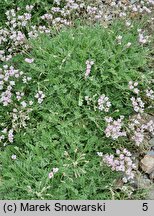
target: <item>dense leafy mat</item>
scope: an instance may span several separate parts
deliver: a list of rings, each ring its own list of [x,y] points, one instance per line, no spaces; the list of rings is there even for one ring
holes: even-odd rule
[[[1,64],[3,74],[11,71],[21,75],[8,79],[13,82],[12,99],[7,107],[3,98],[1,102],[0,111],[2,138],[1,152],[0,194],[0,199],[141,199],[145,197],[144,188],[135,190],[130,186],[129,181],[124,187],[118,187],[117,179],[125,177],[123,173],[114,171],[103,162],[101,155],[109,154],[114,155],[117,149],[126,149],[132,153],[139,152],[138,138],[130,128],[130,117],[136,113],[132,104],[131,98],[138,96],[130,87],[129,82],[136,82],[140,97],[144,102],[144,113],[153,113],[152,100],[147,95],[147,90],[152,89],[153,85],[151,81],[153,79],[152,56],[153,38],[150,36],[150,42],[144,44],[144,38],[139,37],[139,29],[145,29],[148,17],[140,20],[134,18],[129,28],[125,20],[117,20],[105,27],[100,23],[92,24],[76,21],[73,26],[64,27],[60,30],[52,27],[50,34],[40,34],[35,38],[30,38],[25,42],[29,49],[23,49],[22,53],[17,52],[9,61]],[[115,137],[106,133],[109,123],[105,120],[108,116],[116,121],[121,117],[120,127]],[[42,15],[43,10],[37,6],[44,3],[37,1],[33,23],[37,23],[37,14]],[[109,104],[102,107],[102,95],[108,98]],[[7,1],[7,6],[9,9],[11,1]],[[9,90],[6,83],[3,90]],[[1,3],[2,7],[2,12],[6,3]],[[44,2],[45,8],[49,2]]]

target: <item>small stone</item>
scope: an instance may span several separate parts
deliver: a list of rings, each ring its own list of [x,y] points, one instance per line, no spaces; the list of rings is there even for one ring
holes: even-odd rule
[[[143,175],[145,176],[141,175],[140,178],[139,176],[137,180],[138,188],[149,188],[150,187],[152,182],[151,181],[151,180],[146,177],[148,176]]]
[[[141,178],[138,183],[138,188],[149,188],[151,186],[151,182],[150,179],[147,179]]]
[[[138,182],[135,178],[135,180],[132,180],[130,183],[131,187],[135,188],[133,189],[138,189],[139,185],[138,186]]]
[[[148,151],[147,154],[148,155],[154,157],[154,152],[152,147],[152,150]]]
[[[145,155],[143,159],[141,160],[141,164],[140,164],[142,169],[144,172],[149,174],[154,171],[154,156],[149,155]]]
[[[122,178],[120,178],[116,180],[115,185],[117,188],[121,188],[124,184],[124,181],[123,183]]]
[[[149,192],[146,198],[144,199],[149,200],[154,200],[154,187],[152,187]]]
[[[149,176],[151,180],[154,180],[154,171],[152,172],[151,172]]]
[[[143,174],[139,171],[138,170],[135,174],[135,176],[133,180],[131,182],[130,180],[130,185],[135,189],[141,188],[139,189],[145,188],[143,189],[147,188],[147,189],[151,187],[152,181],[149,179],[147,174],[141,175]]]
[[[154,138],[152,138],[149,142],[150,145],[154,146]]]

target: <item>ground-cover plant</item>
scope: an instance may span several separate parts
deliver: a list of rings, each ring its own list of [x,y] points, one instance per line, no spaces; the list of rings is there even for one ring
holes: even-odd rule
[[[1,136],[3,152],[1,154],[1,178],[0,193],[2,199],[110,199],[114,198],[118,199],[137,198],[143,196],[139,192],[124,188],[118,192],[114,191],[115,181],[121,172],[114,172],[104,164],[100,167],[101,158],[96,155],[108,154],[113,155],[120,150],[127,149],[131,152],[139,151],[134,132],[137,125],[132,125],[129,119],[135,112],[140,114],[140,105],[144,112],[151,113],[152,81],[152,71],[148,66],[148,56],[151,51],[151,45],[147,43],[150,39],[142,34],[143,23],[134,21],[129,29],[124,21],[117,21],[107,28],[100,25],[88,26],[79,26],[63,29],[54,36],[41,35],[35,39],[27,41],[30,52],[25,51],[24,55],[17,55],[10,61],[2,66],[2,78],[9,74],[8,79],[4,80],[3,90],[7,96],[3,94],[1,98],[1,111],[2,129]],[[152,125],[149,132],[153,131]],[[126,177],[122,176],[126,182]]]
[[[100,0],[95,1],[91,0],[47,0],[43,1],[37,0],[20,1],[17,5],[17,2],[13,0],[7,0],[1,3],[0,3],[2,15],[3,17],[0,30],[0,61],[6,62],[8,61],[19,52],[22,53],[23,49],[28,49],[27,38],[35,38],[41,33],[51,33],[51,29],[55,28],[59,30],[60,29],[65,26],[74,26],[77,21],[88,23],[101,23],[105,26],[107,26],[116,18],[126,19],[126,25],[129,27],[131,24],[130,19],[135,16],[136,17],[141,17],[147,14],[151,14],[153,10],[153,1],[149,0],[145,1],[136,1],[132,3],[131,1],[107,1],[103,2]],[[142,31],[139,35],[139,39],[141,43],[146,43],[148,38]],[[120,44],[121,36],[116,41]],[[8,7],[12,4],[12,8]],[[4,12],[4,5],[6,10]],[[127,46],[131,46],[128,43]]]

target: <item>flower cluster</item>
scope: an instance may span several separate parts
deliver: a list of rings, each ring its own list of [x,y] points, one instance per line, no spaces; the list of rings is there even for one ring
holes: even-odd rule
[[[57,27],[61,28],[62,26],[66,26],[71,25],[73,18],[73,14],[75,17],[79,17],[79,12],[81,12],[81,10],[85,5],[85,3],[81,3],[80,1],[76,3],[75,0],[69,0],[65,1],[63,6],[60,5],[61,1],[54,1],[55,4],[56,5],[51,8],[51,12],[50,13],[46,13],[40,17],[45,21],[47,21],[48,25]]]
[[[2,142],[4,147],[5,146],[6,146],[8,142],[13,144],[14,138],[14,133],[26,126],[26,121],[29,120],[29,113],[32,109],[28,107],[31,106],[33,102],[31,101],[27,102],[26,99],[24,91],[26,83],[31,80],[31,77],[24,76],[23,72],[16,69],[12,66],[8,66],[7,64],[4,64],[2,68],[0,68],[0,102],[3,106],[7,107],[5,115],[9,116],[8,121],[4,122],[1,124],[2,128],[0,136],[0,142]]]
[[[31,20],[35,14],[34,5],[26,5],[25,11],[19,7],[6,11],[6,18],[7,20],[4,28],[0,29],[0,43],[1,47],[0,54],[0,61],[9,61],[17,53],[29,48],[27,41],[28,38],[36,38],[39,34],[43,33],[48,34],[51,32],[51,27],[60,28],[64,26],[72,25],[76,19],[80,19],[81,16],[93,22],[103,21],[107,22],[111,22],[117,15],[120,17],[125,17],[130,14],[135,13],[143,14],[151,12],[153,7],[153,1],[151,0],[132,3],[128,1],[127,3],[122,1],[112,1],[108,6],[108,1],[103,2],[100,0],[93,2],[88,2],[81,0],[64,0],[66,1],[56,0],[49,11],[38,18],[38,25],[31,25]],[[147,43],[149,37],[144,35],[144,34],[140,29],[139,34],[139,42],[142,44]],[[121,44],[122,35],[117,36],[117,43]],[[130,20],[126,24],[131,27]],[[117,9],[120,13],[114,13]],[[130,41],[126,46],[130,47]],[[45,23],[42,26],[42,20]]]
[[[135,132],[134,130],[134,136],[133,134],[132,139],[135,143],[137,147],[138,146],[143,142],[144,138],[144,131],[142,129],[138,128],[137,128]]]
[[[29,115],[32,110],[32,108],[30,108],[23,109],[19,108],[19,110],[16,108],[14,108],[11,114],[12,116],[12,128],[15,130],[22,128],[25,128],[27,124],[26,122],[30,119]],[[24,108],[27,106],[27,103],[25,101],[26,106],[25,104],[23,107]]]
[[[121,45],[122,40],[122,36],[120,35],[116,37],[116,39],[117,43]]]
[[[12,129],[8,131],[8,139],[10,143],[13,143],[13,139],[14,137],[13,133],[13,129]]]
[[[138,38],[139,36],[139,43],[143,44],[147,44],[145,43],[149,42],[149,36],[145,36],[144,33],[144,31],[143,33],[141,29],[138,29],[139,34]]]
[[[45,94],[41,91],[38,91],[36,95],[35,94],[35,98],[39,99],[38,100],[38,103],[41,104],[42,103],[44,98],[45,98]]]
[[[130,124],[129,122],[128,126],[131,131],[131,139],[135,142],[136,146],[141,146],[139,145],[143,142],[145,134],[144,136],[145,131],[146,132],[148,132],[152,134],[154,133],[154,121],[152,120],[149,121],[145,123],[142,122],[143,117],[139,114],[136,115],[136,116],[130,119]]]
[[[142,124],[141,128],[143,129],[141,130],[147,131],[153,135],[154,135],[154,120],[152,120],[148,121],[146,124]]]
[[[5,47],[4,48],[1,53],[0,58],[1,61],[7,61],[10,59],[20,50],[21,46],[23,47],[21,48],[26,48],[25,43],[26,45],[26,38],[25,29],[30,21],[32,16],[31,13],[33,6],[26,6],[26,10],[29,10],[24,13],[22,13],[20,8],[18,6],[17,10],[13,9],[7,11],[6,14],[7,19],[6,24],[6,28],[0,30],[0,43],[1,47]],[[7,49],[5,48],[6,43],[7,45]]]
[[[94,64],[94,61],[90,60],[87,60],[86,63],[86,69],[85,78],[87,78],[90,74],[92,65]]]
[[[92,107],[93,108],[95,112],[98,108],[98,98],[97,100],[98,95],[96,94],[95,94],[91,96],[85,96],[84,98],[86,102],[86,103],[89,107],[89,111]]]
[[[32,78],[27,76],[24,76],[22,80],[24,84],[25,83],[26,84],[30,81],[31,81]]]
[[[29,49],[29,46],[27,42],[27,38],[31,38],[36,37],[41,33],[46,33],[46,34],[50,33],[50,31],[48,27],[39,25],[35,26],[31,25],[31,21],[33,12],[33,5],[27,5],[25,8],[25,12],[22,11],[20,7],[17,7],[17,9],[12,9],[5,12],[7,20],[5,24],[6,24],[6,28],[0,29],[0,43],[1,47],[0,54],[0,60],[3,61],[8,61],[15,55],[19,52],[22,53],[24,49],[25,50]],[[41,16],[40,19],[38,20],[41,20]],[[28,58],[27,61],[28,63]]]
[[[129,88],[131,91],[132,89],[135,94],[139,94],[139,89],[137,88],[138,84],[138,82],[129,81]]]
[[[113,20],[113,14],[112,9],[115,10],[115,7],[120,9],[119,16],[126,16],[126,14],[130,12],[141,13],[145,12],[150,13],[153,4],[153,0],[143,1],[141,3],[125,4],[121,1],[112,1],[109,13],[103,11],[107,11],[105,5],[108,3],[102,3],[102,1],[97,1],[96,5],[79,0],[68,0],[64,2],[60,0],[55,0],[50,12],[43,14],[39,19],[40,22],[44,21],[44,25],[31,25],[31,21],[33,13],[33,5],[27,5],[25,8],[25,12],[19,8],[13,9],[6,11],[6,16],[7,20],[4,28],[0,29],[0,43],[1,47],[0,54],[0,60],[4,62],[10,60],[15,54],[24,49],[28,49],[27,38],[36,37],[41,33],[50,33],[51,26],[59,27],[65,25],[71,25],[74,16],[76,18],[83,14],[90,20]],[[13,66],[4,65],[0,70],[0,90],[2,90],[0,97],[0,101],[4,106],[8,106],[14,102],[12,99],[14,96],[14,88],[18,79],[23,75],[22,71],[15,70]],[[20,119],[22,127],[26,125],[25,121],[28,120],[28,115],[24,113],[22,109],[27,107],[28,102],[23,100],[24,92],[17,90],[15,93],[15,97],[18,102],[20,101],[21,111],[18,111],[12,115],[13,119],[12,120],[13,128],[17,127],[15,122]],[[120,136],[125,136],[125,132],[121,132],[120,122],[119,120],[109,122],[105,132],[107,136],[116,138]],[[108,98],[103,94],[98,100],[98,109],[108,112],[111,105]],[[144,104],[141,99],[132,97],[131,100],[135,111],[142,113],[144,110]],[[149,36],[145,36],[143,31],[139,28],[139,41],[142,45],[148,42]],[[95,63],[89,59],[85,62],[87,66],[85,75],[86,79],[90,74],[92,65]],[[139,94],[138,83],[131,81],[129,83],[129,87],[135,94]],[[142,140],[143,136],[142,137],[143,128],[139,128],[133,138],[135,140]],[[38,103],[41,103],[45,97],[44,92],[40,91],[34,96],[38,99]],[[146,96],[153,100],[154,97],[153,90],[149,89],[146,92]],[[26,85],[31,79],[31,77],[23,76],[22,80]],[[13,131],[11,128],[8,133],[8,138],[12,143]],[[120,45],[123,37],[119,35],[115,38]],[[25,62],[32,64],[31,63],[35,60],[32,58],[25,58]],[[127,19],[126,26],[132,27],[131,21]],[[0,135],[0,140],[4,140],[4,135]],[[132,46],[129,41],[126,47]],[[148,126],[152,132],[152,124]],[[87,99],[88,103],[91,99]],[[33,103],[32,100],[29,105]]]
[[[65,25],[72,25],[75,19],[80,19],[81,16],[93,22],[100,21],[110,22],[112,20],[118,15],[120,17],[125,17],[130,14],[135,13],[143,14],[144,13],[150,13],[151,11],[152,6],[153,6],[151,2],[146,3],[146,5],[144,1],[139,2],[141,3],[135,2],[133,5],[131,2],[127,1],[127,5],[125,1],[117,1],[113,0],[110,4],[106,1],[102,2],[101,0],[98,0],[94,2],[88,2],[81,0],[70,0],[62,1],[58,0],[53,2],[55,3],[51,9],[51,12],[46,13],[40,17],[42,19],[47,22],[48,27],[51,26],[59,27],[59,28]],[[115,13],[116,10],[120,11],[118,12],[120,13]]]
[[[124,117],[123,116],[119,116],[121,117],[116,120],[114,120],[110,117],[105,117],[105,120],[107,124],[107,126],[105,130],[105,133],[106,137],[110,137],[115,140],[116,139],[117,139],[122,136],[126,136],[126,132],[125,131],[121,131],[122,129],[123,123],[122,121]]]
[[[38,34],[44,34],[42,33],[46,34],[49,34],[51,32],[49,28],[43,25],[44,26],[40,25],[39,26],[33,25],[28,33],[29,38],[36,38],[40,35]]]
[[[0,96],[0,101],[3,105],[4,106],[8,106],[12,101],[12,97],[13,85],[14,87],[16,83],[16,79],[17,81],[23,74],[23,72],[15,69],[13,66],[3,65],[3,70],[1,67],[0,69],[0,90],[3,90]]]
[[[88,97],[90,96],[85,96],[85,100],[89,106],[91,104],[92,98]]]
[[[100,96],[98,100],[98,109],[102,111],[102,110],[106,112],[109,112],[109,108],[111,107],[111,102],[110,102],[108,97],[104,96],[106,95],[104,94]]]
[[[133,170],[137,169],[136,168],[136,166],[133,162],[131,158],[132,154],[126,149],[121,150],[117,149],[116,152],[116,156],[115,156],[112,154],[107,154],[103,156],[103,162],[107,164],[113,171],[122,172],[124,173],[123,182],[126,183],[134,178],[134,175]]]
[[[51,172],[48,174],[48,178],[50,179],[54,177],[54,174],[58,172],[60,170],[57,168],[53,168]]]
[[[146,95],[149,99],[154,100],[154,91],[151,89],[147,89],[146,91]]]
[[[132,97],[131,100],[133,107],[134,111],[139,113],[143,113],[144,111],[144,103],[140,97],[134,98],[136,97]]]

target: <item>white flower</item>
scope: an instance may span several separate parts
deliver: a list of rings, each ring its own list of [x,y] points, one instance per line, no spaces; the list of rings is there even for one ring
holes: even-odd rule
[[[126,45],[127,49],[128,48],[131,46],[131,42],[128,42]]]
[[[126,25],[128,28],[131,24],[131,22],[130,21],[126,21]]]
[[[38,103],[42,103],[43,99],[45,98],[45,94],[41,91],[38,91],[36,95],[35,94],[35,98],[39,99],[38,100]]]
[[[30,64],[34,62],[34,61],[33,57],[32,59],[28,58],[25,58],[25,62],[30,63]]]
[[[116,150],[116,154],[120,155],[118,154],[120,154],[120,150],[118,149]]]
[[[29,101],[29,105],[33,105],[33,101]]]
[[[38,103],[41,104],[43,100],[42,98],[38,98]]]
[[[12,86],[15,85],[15,81],[10,81],[10,85]]]
[[[57,173],[59,170],[58,168],[53,168],[53,173]]]
[[[125,177],[121,180],[125,183],[127,183],[127,181],[128,181],[126,177]]]
[[[22,101],[21,104],[24,108],[28,105],[27,104],[25,101]]]
[[[104,156],[103,155],[103,153],[101,152],[97,152],[97,155],[100,157]]]
[[[12,160],[16,160],[17,156],[16,158],[16,155],[13,154],[11,157]]]

